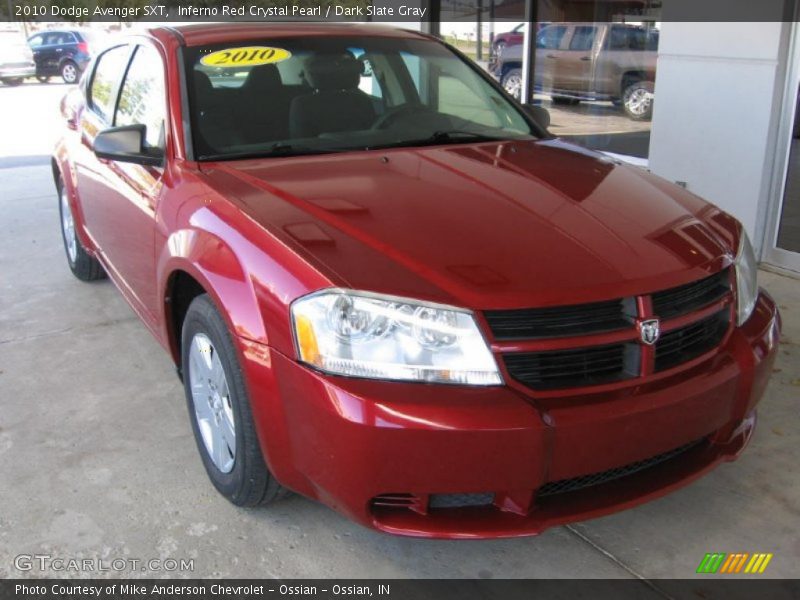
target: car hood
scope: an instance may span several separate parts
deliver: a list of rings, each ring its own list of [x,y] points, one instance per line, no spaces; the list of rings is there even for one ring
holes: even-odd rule
[[[530,142],[500,142],[215,163],[202,165],[212,188],[326,274],[334,285],[434,300],[480,309],[568,304],[614,298],[667,288],[699,278],[731,262],[736,230],[735,220],[689,193],[642,170],[556,140]]]

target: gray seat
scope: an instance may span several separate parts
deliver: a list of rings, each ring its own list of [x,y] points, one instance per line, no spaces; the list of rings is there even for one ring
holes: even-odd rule
[[[374,106],[368,95],[358,89],[362,67],[361,63],[349,53],[331,55],[319,55],[309,59],[305,66],[304,75],[313,92],[295,98],[291,103],[289,118],[289,133],[292,138],[316,137],[322,134],[364,130],[370,128],[376,117]]]
[[[273,63],[254,67],[249,73],[247,78],[239,90],[237,107],[241,128],[248,142],[257,143],[285,139],[289,131],[288,124],[289,99],[277,67]]]
[[[223,148],[243,143],[244,139],[239,132],[233,110],[222,95],[224,92],[214,88],[207,74],[195,69],[193,76],[196,123],[195,142],[200,148],[196,148],[200,154],[214,153]]]

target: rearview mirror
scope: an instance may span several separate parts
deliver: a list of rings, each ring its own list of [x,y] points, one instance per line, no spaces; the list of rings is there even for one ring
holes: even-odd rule
[[[163,152],[157,148],[146,148],[144,144],[146,127],[142,125],[131,125],[127,126],[109,128],[98,133],[94,140],[94,153],[99,158],[151,166],[161,166],[163,162]]]
[[[543,128],[548,129],[550,125],[550,114],[548,110],[539,105],[525,105],[525,109],[529,116]]]

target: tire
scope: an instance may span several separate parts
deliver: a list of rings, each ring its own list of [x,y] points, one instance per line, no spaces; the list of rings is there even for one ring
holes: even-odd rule
[[[45,84],[49,82],[50,78],[50,76],[41,75],[37,75],[36,78],[40,83]]]
[[[520,68],[511,68],[502,76],[501,83],[502,87],[514,98],[519,101],[521,100],[522,72]]]
[[[73,84],[77,82],[80,75],[80,71],[75,63],[70,60],[66,60],[62,65],[60,69],[60,73],[63,81],[67,84]]]
[[[654,101],[653,97],[654,83],[650,81],[636,81],[625,88],[622,98],[622,106],[625,113],[630,119],[638,121],[648,121],[652,119]]]
[[[271,474],[265,463],[255,429],[244,378],[230,334],[225,322],[207,294],[202,294],[194,299],[190,305],[182,326],[182,368],[185,394],[192,428],[203,464],[214,487],[233,504],[239,506],[255,506],[267,504],[284,494],[284,490]]]
[[[23,78],[15,77],[13,78],[6,78],[0,79],[5,85],[10,86],[17,86],[22,84],[23,82]]]
[[[62,238],[69,267],[75,277],[82,281],[92,281],[105,278],[106,274],[102,266],[97,259],[86,252],[75,232],[74,219],[69,201],[69,196],[62,179],[58,179],[57,190],[59,198],[59,210]]]

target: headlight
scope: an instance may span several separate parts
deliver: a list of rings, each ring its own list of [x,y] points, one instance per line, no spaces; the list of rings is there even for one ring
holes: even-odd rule
[[[742,228],[735,264],[737,288],[737,322],[740,326],[748,320],[754,309],[758,295],[757,274],[757,265],[753,249],[746,232]]]
[[[497,385],[503,383],[495,361],[470,312],[466,310],[405,299],[331,288],[296,300],[291,307],[293,326],[299,358],[304,362],[328,373],[375,379],[478,385]]]

